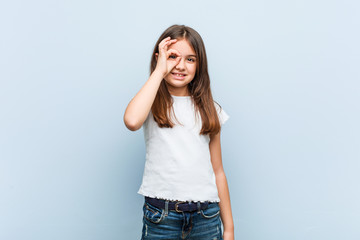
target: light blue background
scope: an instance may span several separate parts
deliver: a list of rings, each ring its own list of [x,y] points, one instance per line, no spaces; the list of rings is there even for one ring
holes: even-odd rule
[[[213,95],[230,116],[222,131],[222,157],[229,184],[235,227],[236,239],[253,240],[360,240],[360,138],[360,93],[360,32],[359,2],[354,0],[307,0],[183,1],[38,1],[14,0],[0,3],[0,80],[0,240],[80,240],[140,239],[142,223],[142,210],[143,198],[137,192],[141,182],[145,159],[145,148],[142,129],[136,132],[128,131],[123,122],[123,114],[128,103],[147,80],[152,49],[159,35],[169,26],[176,23],[189,25],[198,31],[203,37],[207,50]]]

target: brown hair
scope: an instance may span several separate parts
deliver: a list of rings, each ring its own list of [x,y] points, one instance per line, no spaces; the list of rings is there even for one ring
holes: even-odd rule
[[[207,58],[204,44],[202,39],[198,32],[188,26],[182,25],[172,25],[163,32],[156,43],[152,54],[150,66],[150,74],[155,70],[157,62],[155,53],[159,53],[158,45],[164,38],[169,37],[172,39],[186,39],[194,50],[197,58],[196,63],[197,61],[196,72],[194,78],[188,85],[188,89],[195,107],[195,112],[199,112],[202,120],[202,127],[200,133],[204,135],[208,134],[213,135],[217,134],[221,128],[214,102],[221,107],[218,103],[214,101],[212,95],[210,87],[210,80],[208,72]],[[174,124],[169,117],[173,104],[173,100],[167,88],[165,81],[164,79],[160,85],[153,104],[151,108],[154,118],[159,127],[173,128]]]

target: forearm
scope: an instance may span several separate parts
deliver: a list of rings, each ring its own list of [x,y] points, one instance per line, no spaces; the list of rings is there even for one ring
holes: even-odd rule
[[[225,173],[224,171],[220,171],[220,172],[216,174],[216,182],[220,200],[220,216],[224,226],[224,232],[234,232],[234,224],[232,214],[230,197],[229,190]]]
[[[163,78],[163,74],[156,71],[154,71],[144,85],[140,90],[130,102],[127,107],[124,114],[124,122],[128,129],[135,131],[139,129],[142,125],[146,119],[148,115],[157,93],[158,89]]]

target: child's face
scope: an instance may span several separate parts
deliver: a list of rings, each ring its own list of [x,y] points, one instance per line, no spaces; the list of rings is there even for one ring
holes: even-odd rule
[[[178,95],[187,94],[187,85],[192,81],[194,77],[196,72],[197,60],[195,52],[187,40],[181,39],[174,43],[169,46],[168,49],[174,49],[178,51],[181,55],[181,59],[180,61],[164,79],[166,80],[168,86],[168,90],[169,90],[171,94]],[[170,56],[168,61],[175,61],[176,56]]]

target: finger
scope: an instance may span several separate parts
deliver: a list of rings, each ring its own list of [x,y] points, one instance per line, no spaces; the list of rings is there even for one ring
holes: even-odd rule
[[[177,39],[173,39],[168,41],[167,41],[163,44],[165,44],[164,47],[169,47],[169,46],[177,41]]]
[[[169,55],[174,54],[177,56],[181,57],[181,56],[180,52],[175,49],[171,49],[167,51],[167,56],[171,56]]]
[[[167,58],[168,60],[172,60],[173,61],[179,59],[177,58],[181,58],[182,57],[177,54],[178,53],[173,52],[169,52],[171,53],[168,53]]]
[[[181,60],[181,57],[177,57],[175,61],[172,61],[169,65],[170,69],[170,73],[176,65],[178,65]]]
[[[169,46],[176,42],[177,41],[175,38],[174,40],[166,41],[163,46],[162,49],[164,49],[166,52],[168,50]]]
[[[167,43],[170,39],[170,37],[168,37],[164,39],[159,43],[158,47],[159,45],[159,48],[163,48],[166,44],[166,41]]]
[[[167,53],[169,54],[168,60],[168,64],[170,71],[177,65],[178,65],[181,60],[181,56],[179,52],[178,51],[174,49],[169,49]],[[173,58],[169,56],[176,56],[176,58]]]
[[[165,52],[167,51],[169,46],[177,41],[177,39],[172,39],[169,37],[164,39],[163,39],[159,45],[159,53],[161,53],[165,51]]]
[[[171,44],[177,41],[177,39],[174,39],[167,41],[166,44]]]
[[[176,38],[175,40],[171,40],[165,43],[164,49],[166,49],[166,50],[173,44],[177,41]]]
[[[162,43],[166,41],[170,40],[170,37],[167,37],[163,39],[160,43]]]
[[[167,51],[168,48],[165,42],[164,44],[159,46],[159,51]]]
[[[164,39],[159,43],[159,47],[163,47],[167,45],[170,45],[177,41],[177,39],[172,39],[169,37]]]
[[[175,67],[178,63],[179,65],[180,60],[181,62],[181,57],[177,57],[175,61]]]

